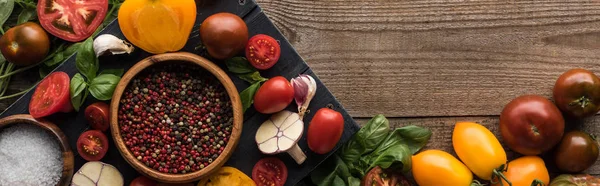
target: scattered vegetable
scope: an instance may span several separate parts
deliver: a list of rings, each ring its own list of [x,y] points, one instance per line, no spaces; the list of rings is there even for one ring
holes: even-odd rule
[[[565,122],[559,109],[551,102],[546,98],[536,95],[524,95],[514,99],[505,106],[500,115],[499,127],[503,138],[509,148],[519,153],[526,155],[538,155],[549,150],[558,143],[563,135]]]
[[[125,53],[129,54],[134,51],[134,47],[129,43],[126,41],[120,39],[113,35],[107,34],[103,34],[94,39],[93,44],[93,48],[96,56],[98,57],[102,55],[108,54],[110,55],[125,54]]]
[[[81,41],[91,36],[97,29],[103,21],[108,11],[108,0],[69,1],[53,0],[39,0],[37,6],[37,13],[42,27],[51,34],[66,41],[77,42]]]
[[[553,93],[553,97],[558,108],[563,111],[566,115],[579,118],[589,117],[597,113],[600,109],[600,79],[591,71],[583,69],[572,69],[560,75],[554,86]]]
[[[550,180],[548,171],[544,162],[540,157],[536,156],[524,156],[513,160],[509,162],[507,166],[507,170],[504,174],[507,179],[515,186],[544,186],[549,184]],[[493,180],[492,183],[493,186],[497,186],[508,185],[507,181],[501,180]]]
[[[149,178],[145,176],[140,176],[136,178],[128,185],[131,186],[157,186],[158,182]]]
[[[103,158],[108,150],[108,140],[106,136],[102,132],[98,130],[88,130],[80,135],[78,139],[76,144],[78,153],[81,157],[88,161],[97,161]]]
[[[453,147],[458,157],[475,175],[484,180],[491,180],[499,177],[503,177],[502,172],[505,171],[505,164],[507,161],[507,156],[503,148],[498,140],[490,130],[480,124],[472,122],[457,122],[453,130],[452,139]]]
[[[255,138],[259,149],[262,153],[269,154],[277,154],[283,152],[287,152],[298,164],[302,164],[305,160],[306,156],[297,144],[297,143],[302,135],[304,128],[304,122],[300,119],[298,114],[290,111],[284,110],[273,115],[258,128]]]
[[[76,186],[120,186],[124,185],[123,177],[119,171],[112,165],[97,161],[91,161],[84,164],[74,175],[72,179],[71,185]]]
[[[0,50],[3,56],[10,62],[20,66],[29,66],[41,62],[45,58],[49,51],[50,43],[48,36],[41,26],[32,22],[27,22],[11,28],[0,38]]]
[[[292,101],[294,97],[294,89],[290,83],[285,77],[281,76],[276,76],[266,81],[258,90],[254,96],[254,108],[259,112],[265,114],[272,114],[281,111],[287,107]]]
[[[571,131],[565,134],[555,151],[555,162],[559,170],[574,173],[583,171],[587,169],[593,165],[598,158],[599,154],[599,148],[594,136],[584,132],[575,130],[576,131]]]
[[[97,102],[88,106],[85,110],[85,117],[86,119],[93,129],[99,130],[105,132],[108,130],[110,124],[109,121],[109,107],[106,103],[102,102]]]
[[[277,63],[280,57],[281,52],[280,45],[277,40],[276,40],[270,36],[263,34],[257,34],[249,39],[246,47],[245,52],[246,57],[252,65],[256,68],[261,70],[265,70],[270,68]]]
[[[66,73],[61,71],[57,71],[49,75],[39,83],[32,96],[29,105],[29,111],[30,115],[35,118],[39,118],[43,117],[59,112],[68,112],[72,111],[73,107],[71,105],[69,98],[69,77]]]
[[[418,185],[425,186],[440,186],[444,185],[463,186],[467,186],[473,183],[473,175],[467,166],[450,154],[444,151],[431,149],[423,151],[413,156],[412,157],[412,174]]]
[[[381,167],[377,166],[370,170],[362,180],[360,185],[363,186],[410,186],[410,184],[406,178],[402,174],[397,171],[390,169],[383,170]]]
[[[242,102],[243,108],[243,113],[252,105],[254,96],[260,87],[260,83],[269,80],[266,78],[262,77],[258,71],[253,67],[249,63],[246,58],[240,57],[236,57],[225,60],[229,71],[237,75],[240,78],[252,84],[240,93],[240,97]]]
[[[290,82],[294,90],[294,99],[298,106],[298,112],[301,118],[303,118],[307,110],[310,103],[316,92],[317,87],[316,82],[312,76],[304,74],[302,74],[295,78],[292,78]]]
[[[204,45],[207,50],[209,55],[216,59],[223,60],[230,58],[243,51],[248,41],[248,29],[246,23],[238,16],[234,14],[225,12],[217,13],[210,16],[203,21],[200,28],[200,36]]]
[[[214,173],[200,180],[197,186],[257,186],[252,179],[239,170],[233,167],[227,166],[222,167]],[[267,174],[271,174],[270,172]]]
[[[118,13],[118,19],[120,28],[126,38],[136,46],[150,53],[157,54],[177,51],[183,48],[187,41],[191,32],[196,19],[196,4],[194,0],[155,0],[151,1],[145,0],[128,0],[122,4]]]
[[[562,174],[553,179],[549,186],[595,186],[600,185],[600,178],[595,177],[588,174],[578,174],[572,175],[566,174]]]
[[[273,157],[268,157],[262,159],[257,162],[253,168],[252,173],[252,178],[257,186],[283,186],[287,180],[288,172],[287,168],[283,162],[277,158]]]
[[[344,119],[340,112],[327,108],[320,108],[315,114],[312,119],[308,128],[307,135],[307,139],[308,147],[314,152],[318,154],[325,154],[330,152],[337,144],[340,139],[344,129]]]

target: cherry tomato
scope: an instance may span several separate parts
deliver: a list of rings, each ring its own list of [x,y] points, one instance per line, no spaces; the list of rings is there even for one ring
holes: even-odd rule
[[[108,130],[110,124],[109,123],[109,107],[106,103],[102,102],[97,102],[88,106],[85,110],[85,117],[90,124],[93,129],[95,129],[100,130],[104,132]]]
[[[248,29],[246,24],[238,15],[223,12],[221,13],[214,14],[205,19],[201,25],[200,30],[200,34],[202,41],[210,56],[222,60],[230,58],[244,50],[245,47],[248,40]]]
[[[284,185],[287,179],[288,173],[287,168],[283,162],[277,158],[273,157],[269,157],[261,159],[257,162],[253,168],[252,174],[252,178],[257,186],[280,186]]]
[[[27,22],[9,29],[0,39],[0,50],[5,58],[10,62],[20,66],[28,66],[42,61],[48,53],[50,46],[50,42],[47,34],[38,24],[31,22]]]
[[[598,158],[599,154],[599,149],[598,145],[596,141],[590,134],[580,131],[571,131],[566,133],[561,141],[555,151],[555,162],[559,170],[574,173],[583,171],[587,169],[593,165]]]
[[[508,170],[504,174],[507,179],[511,182],[513,186],[548,185],[550,181],[549,174],[544,162],[540,157],[536,156],[524,156],[513,160],[508,163]],[[508,184],[506,181],[502,180],[502,185],[499,180],[496,184],[491,184],[494,186],[507,186]],[[538,184],[531,184],[535,181]]]
[[[270,114],[278,112],[284,109],[292,102],[294,94],[294,89],[290,83],[285,77],[281,76],[277,76],[268,80],[259,88],[254,97],[254,108],[259,112],[265,114]]]
[[[37,6],[37,14],[42,27],[53,35],[66,41],[77,42],[87,38],[92,35],[103,21],[107,12],[108,6],[108,0],[80,0],[76,1],[58,0],[39,0]]]
[[[600,109],[600,79],[591,71],[583,69],[571,69],[560,76],[556,82],[553,91],[553,97],[558,108],[563,111],[566,115],[578,118],[582,118],[591,116],[597,113]]]
[[[506,105],[500,115],[499,124],[501,134],[508,147],[515,151],[524,155],[537,155],[549,150],[558,143],[563,135],[564,129],[564,120],[560,111],[554,104],[547,99],[543,97],[535,95],[524,95],[514,99]]]
[[[265,70],[270,68],[278,62],[281,52],[280,45],[275,39],[270,36],[262,34],[259,34],[254,36],[249,40],[247,44],[245,54],[246,52],[246,57],[251,64],[256,68],[261,70]]]
[[[316,112],[311,121],[308,129],[307,136],[307,140],[309,148],[314,152],[318,154],[325,154],[331,151],[335,147],[342,135],[344,127],[344,119],[340,112],[327,108],[321,108]]]
[[[144,176],[140,176],[136,178],[130,183],[130,186],[157,186],[158,182],[155,182],[157,181],[151,179]]]
[[[106,136],[101,131],[97,130],[88,130],[80,135],[76,143],[78,152],[81,157],[88,161],[98,161],[104,157],[108,149],[108,140]]]
[[[494,174],[494,170],[500,170],[507,161],[507,156],[505,151],[499,141],[489,129],[480,124],[472,122],[457,122],[453,130],[452,139],[453,147],[458,157],[475,175],[484,180],[491,180],[492,176],[498,174]]]
[[[361,182],[361,186],[410,186],[410,185],[407,179],[400,172],[390,169],[389,168],[385,170],[381,169],[381,167],[377,166],[373,168],[363,177],[363,178]]]
[[[29,108],[30,115],[35,118],[39,118],[43,117],[59,112],[69,112],[73,110],[70,99],[70,80],[68,75],[64,72],[57,71],[59,72],[54,72],[49,75],[39,83],[34,92],[30,101]]]
[[[463,185],[470,185],[473,180],[473,175],[467,166],[450,154],[444,151],[432,149],[420,152],[412,157],[412,173],[415,180],[418,184],[422,186]]]

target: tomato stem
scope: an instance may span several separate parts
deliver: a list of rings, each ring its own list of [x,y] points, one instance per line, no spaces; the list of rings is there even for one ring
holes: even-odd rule
[[[533,180],[531,184],[531,186],[543,186],[545,185],[544,182],[536,178],[536,179]]]
[[[498,184],[498,182],[499,182],[501,186],[503,186],[504,183],[499,179],[503,179],[509,186],[512,186],[512,182],[509,181],[502,172],[506,172],[508,169],[508,164],[504,164],[502,165],[496,169],[493,170],[493,172],[491,180],[492,184]]]
[[[581,108],[584,108],[589,105],[591,101],[590,100],[588,97],[584,96],[581,97],[575,100],[570,103],[569,102],[569,106],[581,106]]]
[[[473,180],[471,184],[469,185],[472,186],[484,186],[484,184],[483,184],[477,180]]]

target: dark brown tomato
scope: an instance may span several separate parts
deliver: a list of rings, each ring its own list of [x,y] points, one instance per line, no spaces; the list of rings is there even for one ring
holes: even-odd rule
[[[84,159],[88,161],[98,161],[104,157],[108,149],[108,140],[106,136],[101,131],[97,130],[88,130],[80,135],[76,143],[78,152],[80,156]]]
[[[557,107],[546,98],[536,95],[524,95],[514,99],[505,106],[501,113],[499,127],[503,138],[509,148],[524,155],[537,155],[549,150],[561,140],[564,132],[564,120],[561,113]]]
[[[252,178],[257,186],[280,186],[284,185],[287,179],[288,173],[287,168],[283,162],[277,158],[273,157],[269,157],[261,159],[257,162],[253,168],[252,173]]]
[[[377,166],[373,168],[362,178],[361,182],[361,186],[410,186],[410,184],[406,178],[401,173],[387,169],[385,170],[381,169],[381,167]]]
[[[108,130],[110,124],[109,123],[109,107],[106,103],[102,102],[97,102],[88,106],[85,110],[85,117],[88,122],[94,130],[95,129],[100,130],[104,132]]]
[[[250,63],[256,68],[261,70],[265,70],[270,68],[278,62],[281,52],[280,46],[278,42],[273,38],[267,35],[259,34],[252,37],[248,42],[246,48],[246,57]]]
[[[41,26],[32,22],[27,22],[16,26],[6,31],[6,32],[0,39],[0,50],[3,56],[10,62],[20,66],[27,66],[41,62],[45,58],[49,51],[50,43],[48,36]]]
[[[248,28],[244,21],[238,15],[223,12],[221,13],[214,14],[205,19],[201,25],[200,30],[200,35],[203,43],[207,50],[209,55],[217,59],[222,60],[230,58],[244,50],[245,47],[248,40]]]
[[[566,133],[560,143],[556,149],[555,154],[555,162],[558,168],[562,171],[569,172],[573,173],[580,172],[587,169],[593,165],[596,161],[599,155],[599,150],[598,145],[594,138],[587,133],[580,131],[573,131]]]
[[[553,91],[553,95],[555,102],[559,109],[565,113],[566,115],[578,118],[582,118],[591,116],[597,113],[600,109],[600,79],[591,71],[583,69],[571,69],[560,76],[556,82]]]

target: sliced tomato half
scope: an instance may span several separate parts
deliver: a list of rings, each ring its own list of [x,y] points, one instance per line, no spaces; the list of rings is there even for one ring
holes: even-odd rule
[[[50,33],[55,36],[62,39],[73,42],[77,42],[85,39],[92,35],[103,21],[106,15],[108,7],[108,0],[39,0],[37,6],[37,11],[40,22],[43,28]]]
[[[57,71],[49,75],[39,83],[34,92],[30,101],[29,108],[30,115],[35,118],[39,118],[43,117],[59,112],[69,112],[73,110],[73,108],[70,99],[70,81],[69,76],[65,72]]]

